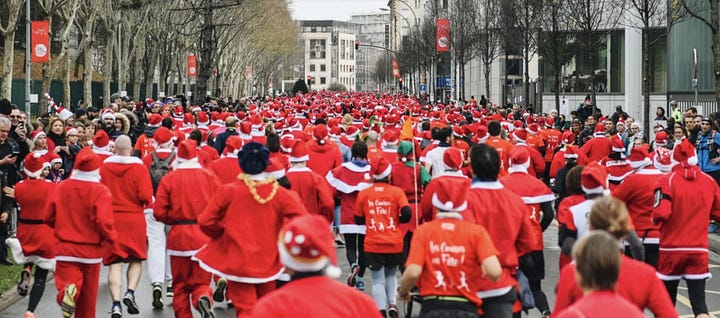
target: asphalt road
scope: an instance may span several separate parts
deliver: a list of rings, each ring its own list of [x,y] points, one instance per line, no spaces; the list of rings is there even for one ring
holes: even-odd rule
[[[556,228],[552,225],[545,233],[546,248],[545,253],[547,274],[543,286],[551,306],[554,302],[554,291],[558,276],[557,266],[559,250],[553,243],[557,240]],[[171,299],[166,299],[164,310],[154,311],[151,306],[151,289],[147,277],[142,277],[141,284],[136,292],[136,298],[141,310],[140,315],[131,316],[125,312],[124,317],[173,317]],[[720,277],[720,257],[711,252],[711,271],[715,278],[708,281],[706,296],[707,301],[712,317],[720,317],[720,280],[716,277]],[[53,280],[48,282],[45,294],[36,312],[37,317],[60,317],[60,311],[55,299],[57,293]],[[104,267],[101,275],[97,311],[97,317],[109,317],[111,303],[106,283],[107,271]],[[681,283],[680,293],[676,307],[681,317],[693,317],[684,283]],[[22,317],[28,302],[27,296],[10,307],[0,313],[0,318],[6,317],[11,318]],[[216,313],[218,317],[234,317],[234,311],[227,308],[225,303],[215,304]],[[349,270],[344,249],[338,249],[338,258],[345,273]],[[371,284],[368,271],[365,278],[366,292],[370,295]],[[536,309],[523,317],[541,317]],[[419,306],[415,305],[413,310],[416,314]],[[401,307],[401,317],[404,312]],[[647,316],[652,317],[648,312]]]

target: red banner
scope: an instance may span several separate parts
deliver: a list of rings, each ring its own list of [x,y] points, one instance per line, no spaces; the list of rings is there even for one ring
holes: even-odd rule
[[[31,21],[31,62],[38,63],[50,62],[50,50],[49,25],[48,21]]]
[[[188,76],[191,77],[196,77],[197,75],[197,61],[196,56],[190,54],[187,58],[187,68]]]
[[[395,59],[393,59],[392,62],[392,76],[396,78],[400,77],[400,73],[398,61]]]
[[[436,34],[436,52],[448,52],[450,49],[450,19],[437,19]]]

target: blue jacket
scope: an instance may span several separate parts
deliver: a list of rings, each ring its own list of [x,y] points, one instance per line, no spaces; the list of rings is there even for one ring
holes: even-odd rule
[[[227,129],[226,131],[219,134],[217,136],[214,141],[213,147],[217,150],[219,154],[222,154],[224,150],[226,142],[229,137],[233,135],[238,135],[238,132],[234,129]]]
[[[716,152],[720,150],[720,134],[715,131],[712,131],[708,133],[703,135],[702,133],[699,135],[695,145],[698,158],[698,164],[700,168],[703,172],[711,172],[715,171],[720,170],[720,164],[715,165],[711,164],[711,159],[710,155],[711,147],[711,143],[715,143],[712,147]]]

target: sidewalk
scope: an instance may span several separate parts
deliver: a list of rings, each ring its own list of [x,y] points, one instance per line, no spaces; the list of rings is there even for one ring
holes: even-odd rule
[[[712,233],[714,234],[709,234],[709,249],[710,251],[720,255],[720,233]]]

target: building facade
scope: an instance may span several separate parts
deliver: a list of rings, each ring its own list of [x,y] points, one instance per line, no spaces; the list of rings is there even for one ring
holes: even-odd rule
[[[357,91],[377,91],[381,90],[382,76],[379,77],[377,65],[384,62],[387,55],[386,51],[378,48],[389,48],[390,42],[390,14],[386,12],[378,12],[374,13],[356,14],[351,16],[350,22],[358,25],[358,38],[359,44],[376,46],[375,47],[359,46],[356,52],[356,62],[357,68],[356,75]]]
[[[327,89],[330,84],[337,83],[344,85],[349,90],[355,91],[356,87],[356,53],[354,47],[357,36],[357,25],[347,22],[327,20],[307,20],[301,22],[301,38],[304,49],[304,65],[305,77],[312,77],[310,90],[320,90]]]

